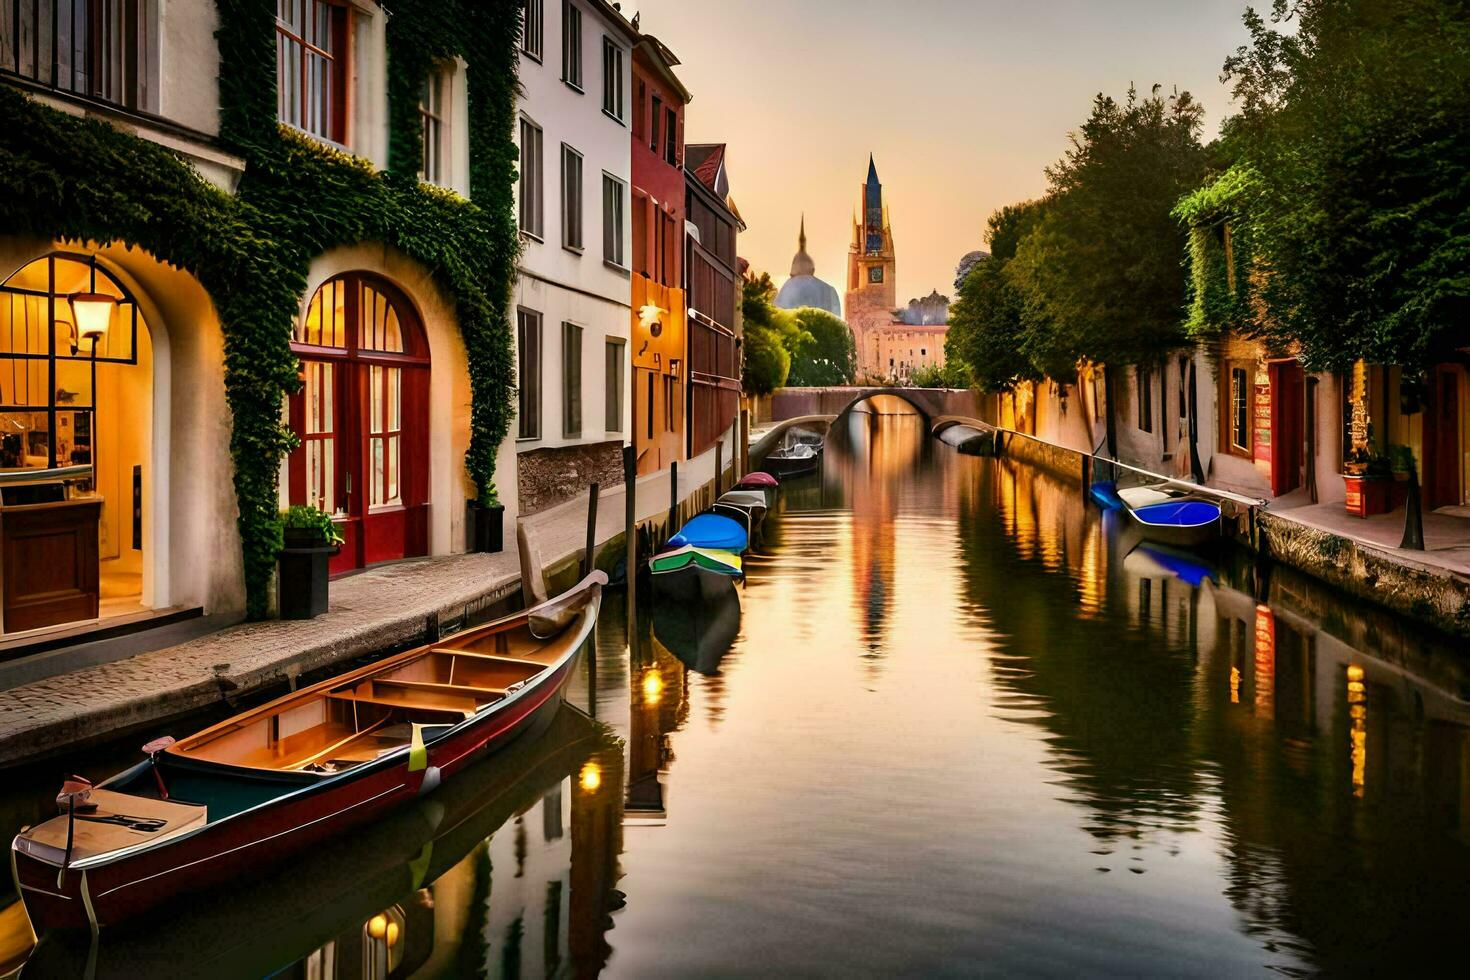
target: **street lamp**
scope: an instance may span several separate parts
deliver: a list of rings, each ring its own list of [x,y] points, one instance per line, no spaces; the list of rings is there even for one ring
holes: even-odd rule
[[[98,493],[100,476],[97,463],[100,434],[98,430],[98,400],[96,366],[98,344],[106,336],[118,302],[115,297],[96,292],[96,271],[94,262],[92,273],[92,291],[70,294],[69,299],[73,314],[76,337],[73,348],[74,355],[82,340],[91,340],[91,414],[89,460],[92,470],[92,491]]]

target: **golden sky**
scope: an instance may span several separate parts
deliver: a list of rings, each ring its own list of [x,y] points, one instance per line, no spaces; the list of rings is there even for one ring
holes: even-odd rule
[[[1144,91],[1155,82],[1191,91],[1206,106],[1206,138],[1212,137],[1230,106],[1218,74],[1225,57],[1247,38],[1240,20],[1246,0],[717,0],[624,0],[624,14],[641,13],[641,29],[665,42],[683,62],[678,74],[694,95],[686,127],[689,142],[726,142],[732,192],[750,228],[739,241],[740,254],[780,283],[788,276],[802,210],[818,275],[843,292],[851,222],[871,151],[885,186],[897,249],[899,299],[953,290],[954,267],[966,252],[982,246],[985,219],[999,206],[1039,195],[1045,188],[1044,168],[1062,155],[1068,134],[1084,121],[1099,90],[1121,99],[1131,81]]]

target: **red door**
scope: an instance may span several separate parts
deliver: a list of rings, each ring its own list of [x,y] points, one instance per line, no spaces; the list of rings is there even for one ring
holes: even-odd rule
[[[1273,496],[1279,496],[1297,488],[1302,484],[1304,458],[1304,372],[1297,361],[1271,363],[1268,367],[1272,399],[1271,408],[1272,447],[1271,466],[1271,480]]]
[[[1453,369],[1441,366],[1431,373],[1432,404],[1426,410],[1424,439],[1425,455],[1423,472],[1425,477],[1424,493],[1426,506],[1430,508],[1459,505],[1462,501],[1461,475],[1459,377]]]
[[[289,501],[311,504],[334,515],[345,543],[330,567],[334,575],[371,564],[427,553],[427,346],[412,307],[393,286],[375,277],[350,273],[322,285],[295,331],[293,346],[302,360],[303,390],[290,401],[290,423],[302,444],[289,458]]]

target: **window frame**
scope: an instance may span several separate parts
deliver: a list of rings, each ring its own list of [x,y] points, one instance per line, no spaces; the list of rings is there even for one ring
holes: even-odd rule
[[[626,338],[618,337],[605,337],[605,390],[604,395],[605,433],[623,433],[624,401],[624,370],[627,342]]]
[[[85,5],[84,66],[77,65],[76,3],[66,3],[69,14],[58,6],[58,0],[12,0],[4,5],[12,19],[12,36],[0,55],[0,74],[18,78],[62,95],[94,101],[130,112],[151,114],[157,111],[159,9],[157,0],[103,0]],[[50,23],[39,29],[42,17],[49,14]],[[96,30],[98,19],[107,25],[108,30]],[[49,42],[49,53],[42,50],[43,41]],[[64,15],[71,20],[63,27]]]
[[[579,256],[585,252],[585,157],[570,144],[562,143],[561,148],[561,197],[562,213],[561,228],[563,248]],[[575,162],[576,180],[573,184],[568,164]],[[575,201],[570,200],[575,195]]]
[[[580,439],[583,431],[583,340],[585,331],[582,326],[570,321],[562,321],[562,438]]]
[[[520,119],[520,161],[518,179],[518,225],[520,233],[544,242],[544,130],[528,116],[521,114]],[[534,228],[527,226],[530,221],[534,221]]]
[[[1234,361],[1227,361],[1224,366],[1226,381],[1224,388],[1225,404],[1222,414],[1225,422],[1223,434],[1224,450],[1227,454],[1252,459],[1254,450],[1253,439],[1254,375],[1252,365]],[[1237,424],[1244,418],[1244,443],[1237,441]],[[1236,382],[1239,374],[1241,383]]]
[[[649,144],[651,152],[658,153],[660,149],[660,137],[663,103],[661,97],[655,92],[651,98],[651,106],[649,118]]]
[[[544,338],[543,333],[543,316],[540,312],[523,307],[517,307],[517,442],[537,441],[541,439],[543,418],[542,403]],[[534,344],[528,343],[528,338],[534,338]]]
[[[584,69],[582,43],[582,11],[572,0],[563,0],[562,38],[563,44],[562,67],[562,81],[579,94],[585,94],[584,86]]]
[[[627,182],[603,170],[603,243],[605,264],[627,273],[625,236],[627,215]],[[609,198],[609,190],[616,190],[616,197]],[[610,209],[610,201],[617,206]]]
[[[1137,428],[1141,431],[1152,434],[1154,430],[1153,405],[1153,368],[1145,366],[1136,366],[1134,371],[1137,390],[1136,406],[1137,410]]]
[[[624,78],[624,52],[609,35],[603,35],[603,81],[602,110],[605,116],[626,127],[626,104]]]
[[[525,55],[538,63],[543,62],[544,50],[545,20],[544,0],[521,0],[522,24],[520,51]]]
[[[442,187],[448,187],[451,176],[445,165],[449,155],[446,151],[446,108],[452,105],[451,72],[445,66],[436,64],[430,68],[424,87],[424,92],[432,97],[433,105],[426,105],[421,97],[419,109],[422,124],[421,137],[421,156],[419,172],[419,180]],[[431,152],[434,160],[433,174],[429,164]]]
[[[295,8],[301,19],[296,28],[304,33],[297,34],[283,25],[279,11],[282,0],[278,0],[274,24],[276,48],[277,117],[280,122],[316,139],[345,149],[349,139],[351,54],[352,6],[345,0],[284,0]],[[314,54],[329,62],[328,92],[329,98],[327,132],[320,132],[307,124],[312,94],[307,85],[309,58]],[[297,69],[300,79],[298,117],[294,122],[283,115],[286,95],[283,90],[283,58],[287,44],[296,44],[300,47]],[[307,17],[324,8],[330,11],[330,31],[333,49],[329,51],[306,40],[304,29]]]
[[[678,113],[676,108],[672,105],[665,106],[664,137],[664,159],[667,164],[675,167],[679,167],[677,134],[678,126]]]

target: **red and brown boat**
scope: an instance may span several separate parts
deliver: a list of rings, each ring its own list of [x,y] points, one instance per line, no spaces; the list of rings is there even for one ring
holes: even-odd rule
[[[15,836],[11,868],[35,929],[111,927],[182,893],[221,884],[261,868],[430,791],[468,764],[551,722],[598,614],[605,575],[596,571],[568,593],[539,607],[332,678],[222,722],[178,742],[164,739],[145,747],[150,759],[95,786],[72,779],[58,798],[63,813]]]

